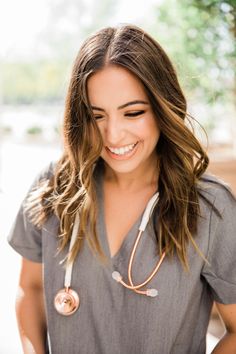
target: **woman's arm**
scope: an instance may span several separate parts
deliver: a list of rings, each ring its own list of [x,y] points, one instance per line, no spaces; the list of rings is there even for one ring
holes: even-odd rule
[[[212,353],[213,354],[236,354],[236,304],[232,304],[226,305],[220,303],[216,303],[216,306],[221,317],[224,323],[226,328],[226,332],[225,334],[214,349]]]
[[[22,265],[20,274],[19,287],[16,302],[16,312],[19,330],[23,348],[25,354],[45,354],[46,332],[46,321],[44,304],[43,293],[42,268],[42,264],[29,261],[28,259],[22,258]]]

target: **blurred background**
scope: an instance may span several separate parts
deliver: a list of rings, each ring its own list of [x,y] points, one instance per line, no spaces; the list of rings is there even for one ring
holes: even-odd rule
[[[2,289],[0,295],[0,354],[17,354],[21,352],[14,312],[14,303],[19,266],[19,256],[6,244],[6,238],[22,199],[38,171],[50,162],[60,156],[61,148],[60,126],[63,118],[64,101],[72,65],[81,43],[92,32],[105,26],[123,23],[131,23],[141,26],[159,41],[174,63],[188,101],[188,110],[206,130],[209,139],[195,123],[196,133],[207,150],[211,160],[209,171],[219,176],[231,185],[232,189],[236,192],[236,116],[235,112],[236,94],[235,64],[236,58],[235,44],[236,34],[236,0],[167,0],[118,0],[42,0],[37,2],[30,0],[9,0],[0,2],[0,213],[0,231],[1,239],[0,276],[2,280]],[[208,354],[224,331],[217,313],[213,311],[207,339]]]

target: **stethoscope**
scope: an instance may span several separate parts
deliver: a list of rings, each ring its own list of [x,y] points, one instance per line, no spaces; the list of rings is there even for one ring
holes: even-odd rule
[[[158,295],[158,291],[155,289],[138,290],[151,281],[159,269],[163,261],[165,256],[165,252],[164,251],[160,259],[157,263],[154,269],[146,280],[140,284],[136,285],[133,284],[132,275],[132,266],[137,247],[140,240],[141,236],[145,229],[152,214],[154,208],[157,202],[158,202],[159,194],[157,191],[149,201],[144,212],[139,228],[139,231],[137,236],[130,256],[128,268],[128,274],[129,284],[125,283],[122,279],[122,277],[118,271],[113,271],[112,278],[125,287],[136,292],[137,293],[151,297],[155,297]],[[79,307],[80,303],[79,297],[76,291],[71,288],[71,280],[72,276],[73,262],[71,262],[66,265],[65,277],[64,282],[64,288],[59,291],[56,295],[54,299],[54,304],[55,308],[59,314],[66,316],[72,315]],[[79,226],[79,216],[77,213],[75,220],[69,247],[69,252],[71,251],[75,243],[77,237]]]

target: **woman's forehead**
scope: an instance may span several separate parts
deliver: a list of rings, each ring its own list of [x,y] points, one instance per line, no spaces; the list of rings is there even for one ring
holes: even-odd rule
[[[88,80],[87,85],[89,101],[94,105],[100,102],[100,104],[103,103],[112,102],[117,104],[117,107],[127,102],[135,100],[144,100],[148,101],[148,99],[142,83],[135,75],[128,70],[120,66],[110,65],[100,70],[92,75]]]

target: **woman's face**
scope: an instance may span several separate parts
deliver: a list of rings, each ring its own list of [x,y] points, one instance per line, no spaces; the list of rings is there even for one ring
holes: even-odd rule
[[[103,147],[101,156],[109,167],[116,173],[128,173],[138,171],[144,171],[155,163],[157,158],[155,148],[160,136],[160,131],[157,125],[156,120],[147,96],[142,84],[138,78],[126,69],[119,66],[109,65],[91,76],[88,80],[88,96],[92,109],[103,139]]]

